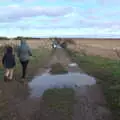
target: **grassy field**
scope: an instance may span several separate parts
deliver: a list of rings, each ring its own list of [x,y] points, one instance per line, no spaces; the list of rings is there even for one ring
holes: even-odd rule
[[[28,72],[28,76],[30,80],[38,71],[38,68],[39,70],[42,66],[43,68],[45,64],[50,56],[51,52],[52,51],[46,48],[39,48],[37,49],[33,49],[32,52],[33,56],[31,57],[28,67],[28,71],[27,69]],[[16,61],[17,61],[16,69],[15,67],[16,76],[20,77],[19,76],[19,73],[22,73],[20,72],[21,70],[21,66],[19,61],[17,57]]]
[[[85,55],[85,56],[80,54],[80,53],[68,51],[73,60],[74,61],[78,63],[80,67],[81,68],[87,73],[92,76],[96,77],[98,80],[97,82],[103,86],[104,93],[106,97],[107,102],[109,107],[113,113],[115,120],[120,120],[120,61],[116,60],[112,60],[98,56],[89,56]]]
[[[35,120],[40,120],[38,119],[47,120],[72,120],[73,111],[73,107],[75,102],[74,97],[74,90],[70,88],[65,88],[61,89],[59,88],[55,88],[53,89],[49,89],[44,92],[42,98],[41,106],[40,107],[40,111],[36,112],[35,116],[34,117]]]
[[[51,50],[50,50],[46,48],[40,48],[36,49],[33,49],[32,52],[33,55],[30,60],[28,67],[28,72],[29,80],[36,72],[37,74],[37,70],[38,70],[41,66],[42,68],[45,63],[47,59],[48,61],[48,56],[50,56]],[[17,57],[16,55],[16,64],[17,62],[15,69],[15,75],[16,79],[19,79],[20,78],[21,70],[21,66],[18,58]],[[0,68],[0,80],[3,80],[4,69],[2,65]]]
[[[24,97],[28,95],[28,91],[27,88],[23,87],[25,86],[19,82],[14,81],[6,84],[3,81],[4,69],[2,68],[0,68],[0,112],[1,110],[0,115],[0,119],[9,119],[7,118],[11,116],[10,114],[11,114],[9,110],[8,109],[8,108],[10,109],[14,108],[16,104],[10,105],[11,102],[16,101],[17,98],[21,99],[21,103]],[[29,64],[28,67],[28,73],[27,71],[28,75],[27,80],[31,80],[34,75],[36,75],[36,74],[41,67],[45,67],[43,66],[45,65],[47,61],[50,56],[51,52],[49,49],[41,48],[43,49],[36,49],[32,50],[33,56],[33,58],[32,56]],[[21,76],[21,67],[20,63],[18,59],[16,59],[17,63],[17,65],[15,69],[15,76],[17,81],[19,81]],[[10,99],[12,95],[13,99]],[[8,107],[8,102],[10,106]],[[9,118],[10,120],[14,118]],[[12,112],[14,113],[13,110]]]
[[[37,69],[35,68],[41,67],[39,66],[43,65],[43,63],[46,58],[46,56],[48,57],[49,52],[50,54],[51,48],[51,41],[48,39],[43,39],[37,40],[31,39],[33,40],[27,40],[27,42],[32,49],[33,55],[31,58],[28,68],[28,73],[30,76],[35,73]],[[21,70],[19,61],[16,57],[17,65],[15,69],[15,73],[18,79],[19,75],[19,74]],[[3,68],[0,63],[0,80],[4,79],[3,78],[3,72],[4,74]],[[10,40],[0,40],[0,45],[4,45],[9,43],[12,44],[8,41]],[[0,49],[0,60],[2,59],[3,51],[3,46],[1,46]],[[16,44],[14,45],[19,45],[20,43],[20,41],[18,40],[13,40],[12,43]]]

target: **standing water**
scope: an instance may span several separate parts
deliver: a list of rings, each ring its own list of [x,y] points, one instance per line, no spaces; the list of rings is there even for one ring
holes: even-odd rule
[[[48,89],[51,88],[61,88],[65,87],[74,88],[76,86],[78,87],[83,86],[96,84],[96,80],[92,77],[89,76],[81,71],[76,63],[72,63],[67,61],[68,62],[67,66],[68,72],[67,74],[59,74],[55,75],[49,74],[50,69],[53,69],[51,68],[45,73],[40,76],[33,77],[35,78],[29,83],[29,87],[31,90],[30,97],[38,97],[42,96],[43,92]],[[57,45],[57,48],[59,48],[59,53],[61,52],[61,54],[58,54],[64,59],[66,58],[66,55],[64,55],[64,51],[61,48],[61,46]],[[59,57],[58,60],[59,61],[60,61]]]
[[[48,73],[44,73],[44,74],[40,76],[36,76],[29,84],[29,86],[31,90],[31,96],[29,97],[40,97],[46,89],[53,88],[57,88],[70,87],[74,88],[76,86],[78,87],[83,86],[96,84],[96,80],[94,78],[87,75],[83,73],[72,73],[71,71],[71,73],[59,75],[52,75]]]

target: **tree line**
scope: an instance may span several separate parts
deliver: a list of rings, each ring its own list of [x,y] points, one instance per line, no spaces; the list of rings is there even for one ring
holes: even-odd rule
[[[39,38],[27,37],[17,36],[19,37],[15,37],[11,39],[15,40],[19,40],[24,39],[28,40],[33,39],[41,39]],[[5,36],[1,37],[0,36],[0,40],[9,40],[12,38],[7,37],[3,37]]]

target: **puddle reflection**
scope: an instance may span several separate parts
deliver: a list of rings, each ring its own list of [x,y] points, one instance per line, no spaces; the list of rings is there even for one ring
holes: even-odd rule
[[[51,75],[48,73],[46,73],[40,76],[37,76],[28,84],[31,90],[30,93],[31,91],[30,95],[31,93],[30,97],[39,97],[43,94],[44,90],[51,88],[59,88],[68,87],[72,87],[74,88],[76,86],[81,87],[79,86],[91,85],[96,84],[96,82],[95,78],[94,78],[83,73],[71,73],[60,75]]]

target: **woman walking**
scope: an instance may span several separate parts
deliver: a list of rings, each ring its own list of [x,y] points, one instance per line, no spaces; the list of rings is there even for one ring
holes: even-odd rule
[[[26,76],[26,71],[29,61],[30,56],[32,56],[31,50],[29,46],[28,45],[25,40],[21,40],[21,44],[18,48],[17,54],[18,54],[19,59],[22,66],[22,79],[24,80]]]

